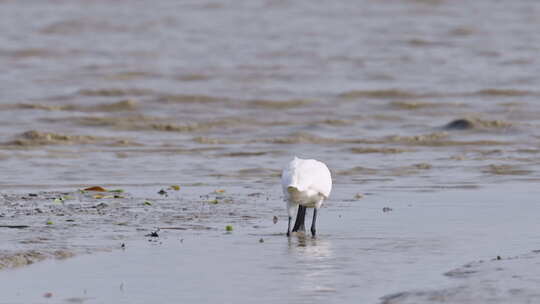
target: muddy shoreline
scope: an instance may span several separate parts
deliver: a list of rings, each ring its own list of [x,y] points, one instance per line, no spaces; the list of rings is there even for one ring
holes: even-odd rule
[[[217,300],[250,301],[264,295],[301,304],[309,294],[311,302],[323,303],[332,298],[360,300],[367,303],[445,303],[458,301],[466,303],[504,303],[510,299],[517,303],[525,303],[539,299],[534,287],[540,275],[533,266],[539,261],[536,212],[539,207],[533,198],[537,193],[525,185],[515,184],[506,195],[519,202],[519,209],[493,198],[502,193],[496,185],[470,189],[450,188],[430,192],[403,190],[359,194],[352,184],[337,184],[338,194],[321,211],[318,239],[296,235],[289,239],[284,236],[285,214],[278,187],[257,192],[257,186],[182,186],[177,192],[168,185],[137,188],[123,187],[122,198],[95,198],[96,193],[76,191],[11,194],[2,196],[3,225],[28,225],[24,228],[1,228],[5,255],[0,280],[15,291],[5,296],[15,304],[41,299],[45,293],[51,292],[55,301],[71,298],[83,298],[90,302],[106,299],[126,303],[138,298],[156,297],[212,303]],[[53,280],[44,280],[30,293],[26,287],[29,277],[45,278],[52,272],[56,273]],[[67,283],[67,279],[76,273],[89,273],[77,281]],[[221,282],[207,287],[207,292],[202,294],[196,285]],[[156,286],[151,284],[154,275],[162,278]],[[58,201],[58,196],[68,196],[63,203]],[[14,268],[17,263],[30,265]],[[88,267],[97,263],[103,267]],[[183,282],[182,288],[173,282]],[[112,278],[103,282],[102,277]]]
[[[225,222],[234,225],[249,225],[255,219],[260,219],[265,210],[247,213],[242,207],[248,201],[267,201],[269,196],[257,192],[247,193],[245,198],[233,197],[234,193],[228,193],[224,190],[204,186],[189,190],[190,186],[165,185],[161,187],[148,187],[143,191],[146,195],[133,195],[122,189],[113,189],[107,192],[95,191],[84,191],[82,187],[74,191],[40,191],[21,194],[0,194],[1,244],[0,269],[17,267],[27,265],[47,259],[62,259],[78,255],[120,249],[122,244],[130,240],[143,239],[153,232],[162,229],[201,231],[224,229]]]

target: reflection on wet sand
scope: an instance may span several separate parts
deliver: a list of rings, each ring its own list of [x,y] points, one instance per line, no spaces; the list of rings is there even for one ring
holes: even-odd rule
[[[293,281],[298,283],[292,288],[296,289],[296,293],[318,297],[314,293],[320,293],[337,292],[337,274],[336,272],[338,265],[335,264],[335,257],[332,249],[331,236],[327,235],[313,237],[310,235],[299,232],[288,239],[288,254],[296,266],[297,271],[294,275]]]

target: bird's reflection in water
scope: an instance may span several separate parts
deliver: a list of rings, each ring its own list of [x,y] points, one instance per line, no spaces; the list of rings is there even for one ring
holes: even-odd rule
[[[313,294],[313,292],[320,293],[336,292],[336,276],[339,271],[332,249],[332,244],[330,240],[324,237],[314,238],[310,235],[299,233],[290,237],[288,241],[288,253],[291,258],[294,278],[297,283],[294,288],[301,294]]]
[[[289,253],[299,254],[304,257],[329,257],[332,255],[331,246],[331,242],[327,239],[322,239],[318,237],[315,238],[310,235],[307,235],[303,233],[298,233],[288,239],[288,247]]]

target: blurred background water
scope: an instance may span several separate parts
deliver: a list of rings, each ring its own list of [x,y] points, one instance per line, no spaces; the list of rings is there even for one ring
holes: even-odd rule
[[[338,184],[354,184],[368,190],[387,189],[437,190],[444,187],[473,188],[488,183],[537,181],[540,161],[539,98],[540,3],[536,1],[446,1],[442,0],[282,1],[87,1],[77,0],[19,1],[1,0],[0,5],[0,183],[3,187],[50,186],[94,183],[131,185],[166,182],[276,184],[282,165],[294,155],[318,158],[328,163]]]

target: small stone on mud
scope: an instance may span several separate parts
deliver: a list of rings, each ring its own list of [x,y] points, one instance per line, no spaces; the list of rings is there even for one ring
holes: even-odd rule
[[[496,260],[497,258],[497,260],[501,260],[501,256],[497,256]]]
[[[159,237],[158,230],[157,230],[155,231],[154,231],[150,233],[145,235],[147,237],[153,237],[157,238]]]
[[[168,193],[163,189],[162,188],[159,192],[158,190],[158,194],[161,195],[166,195],[167,197]]]
[[[273,218],[273,222],[275,225],[278,221],[278,218],[279,217],[275,216]]]
[[[107,192],[108,191],[104,188],[100,186],[92,186],[94,187],[89,187],[82,190],[87,191],[103,192]]]
[[[122,249],[125,249],[126,245],[125,247],[125,243],[122,243],[121,246]]]
[[[42,296],[46,298],[50,298],[54,295],[50,292],[47,292]]]
[[[388,207],[383,207],[382,211],[385,212],[389,212],[393,210],[392,208]]]
[[[447,124],[444,128],[448,130],[464,130],[471,129],[474,127],[474,123],[470,120],[466,119],[456,119]]]
[[[28,196],[33,197],[37,197],[38,195],[34,193],[29,193]]]
[[[259,243],[264,243],[264,239],[262,238],[260,238],[259,241]]]
[[[97,209],[102,209],[107,207],[109,206],[105,203],[101,203],[96,205],[93,207]]]

